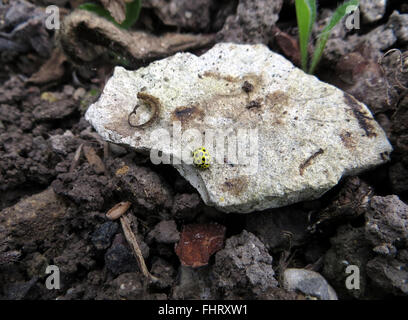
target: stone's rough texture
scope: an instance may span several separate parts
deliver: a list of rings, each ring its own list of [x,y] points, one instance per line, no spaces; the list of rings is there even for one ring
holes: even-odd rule
[[[225,248],[217,253],[215,259],[215,264],[213,267],[213,273],[216,281],[215,285],[224,292],[226,298],[235,298],[241,294],[248,294],[248,290],[257,295],[269,289],[277,286],[277,282],[274,276],[274,271],[272,268],[272,259],[264,245],[258,238],[251,233],[244,230],[241,234],[227,239]]]
[[[51,184],[54,191],[57,194],[67,198],[86,210],[101,210],[105,201],[110,198],[113,190],[112,182],[106,176],[96,175],[92,167],[87,163],[83,163],[72,172],[61,173]]]
[[[180,238],[180,234],[177,229],[177,226],[174,220],[169,220],[165,221],[162,221],[156,225],[152,231],[150,232],[149,237],[156,239],[157,242],[162,243],[173,243],[177,242]]]
[[[172,209],[172,214],[175,218],[182,219],[190,219],[198,213],[200,209],[200,205],[201,201],[200,196],[196,193],[191,194],[179,194],[174,197],[174,201]]]
[[[284,271],[283,278],[283,282],[285,289],[292,291],[299,291],[307,295],[319,298],[321,300],[337,300],[337,295],[335,291],[319,273],[310,270],[302,269],[289,268]]]
[[[340,58],[352,52],[366,52],[365,58],[369,58],[376,62],[387,50],[393,48],[398,39],[399,43],[404,44],[408,42],[408,29],[407,25],[408,18],[408,14],[401,14],[397,11],[394,11],[390,17],[386,24],[382,24],[372,30],[364,35],[351,34],[346,38],[346,33],[336,32],[336,28],[335,28],[325,46],[323,58],[329,63],[337,63]],[[339,23],[343,31],[345,29],[343,24]]]
[[[358,52],[352,52],[339,58],[336,65],[336,73],[343,82],[342,89],[367,105],[372,113],[377,114],[388,110],[390,106],[389,105],[392,91],[388,88],[388,84],[381,67],[375,59],[369,59],[365,57]]]
[[[408,271],[406,267],[408,263],[408,234],[407,230],[408,220],[408,206],[396,196],[390,196],[384,197],[374,196],[364,209],[366,221],[364,226],[357,228],[347,225],[342,225],[337,231],[337,235],[331,239],[332,246],[325,256],[323,274],[333,285],[337,289],[340,296],[370,299],[383,297],[387,294],[400,295],[408,295]],[[344,285],[347,275],[344,270],[350,265],[354,265],[359,268],[360,290],[347,290]]]
[[[94,268],[95,268],[96,262],[94,258],[94,253],[90,244],[85,240],[81,239],[81,240],[70,242],[63,250],[59,256],[53,257],[53,261],[60,269],[62,276],[62,284],[65,278],[72,276],[80,270],[85,270],[89,271]]]
[[[132,253],[128,247],[121,243],[114,243],[111,248],[106,251],[104,258],[106,267],[112,274],[117,275],[127,272],[136,271],[134,270],[139,270],[135,258]]]
[[[381,19],[384,15],[385,14],[387,1],[385,0],[360,0],[360,9],[364,20],[369,23],[377,21]]]
[[[322,273],[325,278],[335,287],[340,297],[351,297],[359,299],[363,298],[371,291],[367,289],[367,282],[366,265],[370,257],[370,250],[368,242],[365,237],[363,228],[354,228],[349,225],[344,225],[338,228],[336,236],[335,236],[330,239],[331,247],[324,256],[324,267]],[[360,272],[360,289],[349,290],[344,286],[348,274],[345,273],[345,268],[350,265],[354,265],[358,267]]]
[[[168,288],[172,286],[175,279],[175,271],[172,265],[163,259],[159,258],[158,257],[153,263],[152,267],[150,271],[152,275],[157,276],[158,280],[154,285],[159,288],[161,289]]]
[[[158,210],[164,207],[171,208],[173,201],[170,188],[157,173],[146,167],[136,165],[132,159],[124,157],[126,158],[118,158],[109,163],[110,169],[114,177],[113,181],[117,189],[127,196],[134,206],[142,208],[149,211]]]
[[[77,103],[72,99],[64,99],[64,100],[52,102],[46,101],[42,101],[40,105],[33,110],[33,114],[34,118],[38,121],[52,121],[56,119],[62,119],[71,115],[76,111],[77,107]]]
[[[408,261],[408,250],[400,250],[396,258],[392,260],[386,257],[378,256],[371,260],[367,264],[367,274],[371,279],[377,288],[381,288],[386,293],[408,297],[408,273],[407,269]]]
[[[264,45],[239,45],[221,42],[200,57],[187,53],[180,54],[158,61],[136,71],[127,71],[120,67],[116,68],[113,76],[108,82],[100,99],[87,110],[86,117],[102,137],[108,141],[131,146],[143,153],[152,149],[161,151],[163,158],[171,155],[173,160],[184,160],[179,164],[172,165],[197,189],[205,203],[225,212],[248,212],[283,206],[308,199],[318,198],[337,183],[342,176],[355,174],[387,161],[392,148],[380,126],[376,123],[367,107],[349,95],[301,71],[280,55],[272,52]],[[245,148],[251,165],[233,163],[226,157],[221,161],[216,161],[206,170],[197,169],[169,143],[161,143],[166,134],[180,144],[186,154],[201,146],[202,142],[184,136],[177,141],[176,124],[180,125],[182,134],[188,129],[196,129],[201,133],[213,131],[218,138],[222,132],[243,139],[238,130],[257,129],[257,143],[249,145],[247,136]],[[143,127],[134,128],[129,126],[128,117],[137,102],[143,107],[138,109],[140,119],[148,120],[153,109],[159,103],[158,116]],[[205,146],[213,154],[214,144]]]
[[[279,13],[281,9],[283,1],[279,0],[269,1],[271,0],[240,0],[238,5],[236,14],[228,17],[222,29],[218,34],[218,37],[224,41],[229,41],[237,43],[268,43],[272,36],[272,30],[279,17]]]
[[[399,14],[399,12],[398,11],[394,11],[391,15],[388,22],[388,25],[391,26],[395,33],[398,39],[401,43],[406,44],[408,43],[408,14]]]
[[[74,136],[71,131],[67,130],[64,134],[60,135],[54,135],[49,138],[50,143],[52,148],[55,152],[63,155],[67,155],[68,153],[73,151],[76,146],[76,140]]]
[[[186,0],[174,0],[170,1],[166,0],[149,0],[141,2],[144,7],[153,8],[154,11],[160,19],[165,25],[196,31],[205,30],[209,27],[211,19],[211,10],[212,0],[198,0],[194,1]]]
[[[120,275],[114,280],[112,284],[118,296],[117,300],[118,299],[129,300],[139,300],[147,297],[145,291],[144,293],[143,277],[141,273],[135,272],[130,272],[128,273],[124,273]]]
[[[68,208],[63,199],[55,194],[51,187],[46,190],[22,200],[13,206],[0,211],[0,251],[3,244],[12,246],[16,246],[20,248],[23,246],[29,247],[31,243],[40,243],[43,241],[57,242],[58,236],[64,229],[64,218],[66,217]]]
[[[408,228],[408,206],[396,196],[393,195],[384,197],[373,197],[370,203],[370,209],[366,214],[367,221],[365,227],[366,238],[370,241],[374,252],[379,255],[367,263],[367,274],[379,288],[383,288],[392,294],[401,295],[408,295]]]
[[[111,240],[118,230],[118,223],[110,221],[108,221],[99,226],[94,232],[91,237],[91,240],[95,247],[99,250],[103,250],[109,248],[111,244]]]
[[[376,196],[371,199],[370,208],[366,215],[367,221],[366,226],[366,237],[375,247],[385,245],[392,248],[396,251],[398,249],[393,246],[398,245],[397,242],[406,241],[408,242],[408,206],[395,195],[384,197],[380,197]]]

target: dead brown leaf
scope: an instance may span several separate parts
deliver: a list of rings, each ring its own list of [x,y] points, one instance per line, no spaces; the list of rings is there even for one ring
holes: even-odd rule
[[[66,56],[64,54],[61,49],[57,47],[52,53],[50,58],[41,66],[39,70],[35,73],[28,79],[28,83],[37,84],[43,84],[51,82],[58,81],[64,76],[65,71],[64,64],[67,60]]]
[[[225,236],[225,227],[218,224],[213,223],[209,224],[196,224],[184,225],[179,242],[175,246],[175,252],[179,257],[182,265],[189,266],[194,268],[207,265],[210,257],[216,252],[223,248]]]
[[[95,149],[90,146],[84,146],[83,149],[84,154],[86,158],[89,163],[94,169],[97,174],[100,174],[105,172],[105,168],[104,164],[101,159],[96,153]]]
[[[117,60],[113,61],[117,66],[119,59],[127,68],[140,67],[140,62],[169,56],[177,52],[205,47],[213,44],[215,40],[214,34],[200,35],[190,34],[170,33],[160,36],[156,36],[147,32],[137,31],[128,31],[117,27],[109,21],[90,12],[83,10],[76,10],[64,19],[59,35],[60,44],[64,51],[73,62],[89,66],[94,65],[102,65],[107,56],[113,56]]]

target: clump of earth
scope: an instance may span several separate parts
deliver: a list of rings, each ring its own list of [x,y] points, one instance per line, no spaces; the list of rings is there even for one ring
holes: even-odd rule
[[[1,26],[0,105],[0,298],[13,300],[84,299],[370,299],[404,297],[408,296],[408,106],[406,65],[408,40],[408,7],[397,1],[361,1],[361,29],[347,30],[341,22],[330,36],[315,78],[300,72],[295,9],[293,1],[242,0],[238,1],[143,1],[140,17],[130,32],[116,29],[108,20],[77,9],[80,1],[58,1],[60,18],[69,22],[58,32],[47,28],[44,1],[15,0],[0,5]],[[278,103],[283,96],[294,97],[284,90],[269,105],[297,107],[264,125],[285,127],[286,137],[291,134],[290,126],[297,123],[305,130],[313,124],[328,129],[315,148],[302,145],[296,164],[296,189],[291,189],[289,177],[283,193],[269,189],[256,198],[240,198],[240,192],[253,193],[255,187],[243,190],[251,181],[233,181],[235,168],[226,161],[228,182],[224,187],[214,179],[226,173],[222,170],[211,178],[210,171],[190,171],[167,164],[152,164],[148,146],[129,141],[116,133],[110,136],[99,125],[107,113],[88,121],[96,106],[102,106],[120,72],[123,87],[132,88],[124,79],[129,74],[142,74],[174,59],[201,61],[227,44],[242,48],[253,48],[276,57],[286,68],[309,80],[310,91],[318,85],[336,93],[338,100],[328,100],[333,106],[330,115],[305,103]],[[252,77],[236,83],[212,75],[213,80],[240,90],[235,98],[251,116],[248,123],[256,123],[268,102],[255,100],[266,96]],[[336,7],[323,1],[319,7],[315,35],[328,20]],[[123,218],[112,219],[107,213],[117,213],[124,205],[127,209],[121,217],[126,217],[139,251],[138,256],[124,229]],[[144,90],[157,94],[167,82],[169,89],[182,70],[175,70],[173,78],[157,79]],[[60,276],[59,288],[47,288],[49,266],[57,266]],[[208,197],[192,177],[196,172],[203,175]],[[221,68],[228,63],[213,55],[214,66]],[[127,116],[134,106],[118,103]],[[129,45],[134,38],[147,45],[134,48]],[[334,103],[350,109],[336,115]],[[275,179],[264,179],[266,187],[282,175],[273,171]],[[209,124],[211,118],[195,119],[199,125]],[[285,167],[276,158],[274,170]],[[171,108],[181,107],[177,98]],[[196,81],[182,86],[196,87]],[[222,194],[224,207],[216,196]],[[127,122],[118,129],[127,131]],[[149,72],[144,81],[149,80],[154,73]],[[219,91],[213,101],[220,102]],[[140,263],[143,259],[148,277]]]

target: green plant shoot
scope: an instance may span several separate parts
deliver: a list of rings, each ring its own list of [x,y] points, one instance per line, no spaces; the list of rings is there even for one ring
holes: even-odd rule
[[[101,6],[93,3],[84,3],[77,8],[89,11],[95,13],[100,16],[110,21],[117,26],[124,29],[129,29],[138,20],[141,8],[141,0],[135,0],[130,2],[126,3],[126,15],[125,19],[122,23],[118,23],[111,15],[110,12]]]
[[[320,34],[319,34],[309,69],[308,68],[308,43],[312,32],[313,24],[315,23],[316,15],[316,0],[296,0],[295,4],[296,6],[296,11],[299,33],[299,42],[301,57],[301,65],[303,70],[311,74],[315,71],[316,67],[322,56],[326,43],[333,28],[344,18],[347,13],[347,7],[352,6],[358,7],[359,3],[359,0],[350,0],[339,6],[335,11],[329,22]]]
[[[312,28],[316,18],[316,0],[296,0],[295,2],[299,36],[299,43],[301,55],[301,63],[302,69],[306,71],[307,69],[308,52],[307,51]]]

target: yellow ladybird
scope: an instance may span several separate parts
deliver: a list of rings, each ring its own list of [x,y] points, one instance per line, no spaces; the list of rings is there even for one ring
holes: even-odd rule
[[[192,153],[193,157],[193,161],[194,165],[202,169],[206,169],[209,168],[210,164],[211,158],[207,150],[203,147],[197,149]]]

